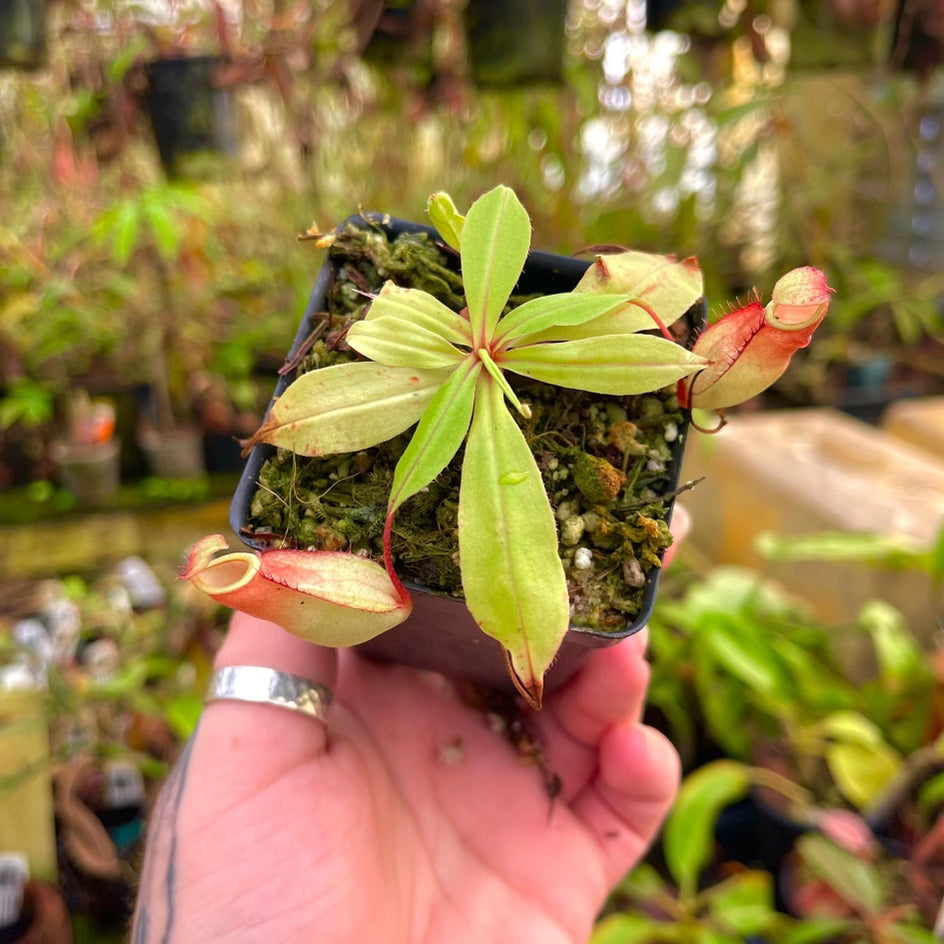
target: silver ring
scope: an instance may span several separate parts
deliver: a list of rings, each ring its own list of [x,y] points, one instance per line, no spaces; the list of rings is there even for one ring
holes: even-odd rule
[[[212,675],[206,698],[207,703],[217,700],[233,700],[273,705],[302,713],[321,721],[325,721],[326,711],[332,699],[332,693],[328,688],[305,678],[258,666],[227,666],[216,670]]]

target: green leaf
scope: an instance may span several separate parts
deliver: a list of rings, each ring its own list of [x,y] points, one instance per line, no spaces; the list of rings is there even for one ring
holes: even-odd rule
[[[139,233],[140,215],[136,204],[130,200],[124,200],[116,207],[103,214],[94,228],[94,234],[99,245],[109,243],[112,257],[119,266],[126,266],[136,246]]]
[[[588,944],[656,944],[656,942],[674,942],[680,940],[680,935],[685,929],[679,926],[659,922],[643,914],[613,914],[598,923]]]
[[[481,363],[469,359],[455,370],[430,401],[411,440],[396,466],[388,506],[388,514],[393,512],[408,498],[424,487],[440,473],[457,453],[469,429],[473,408],[475,384],[482,367]]]
[[[185,213],[203,220],[209,222],[212,217],[210,206],[204,196],[194,185],[176,183],[155,188],[160,193],[159,198],[178,212]]]
[[[748,691],[744,685],[718,666],[707,646],[705,638],[697,638],[693,649],[692,662],[695,670],[694,683],[696,698],[704,716],[708,733],[724,750],[729,757],[746,760],[752,756],[753,744],[756,738],[747,720],[756,714],[756,709],[749,704]]]
[[[776,938],[778,944],[833,944],[837,940],[841,940],[843,933],[855,927],[855,921],[839,919],[820,919],[806,918],[795,925],[783,931],[781,935]]]
[[[415,370],[411,368],[384,367],[369,361],[335,365],[311,371],[298,377],[274,403],[263,426],[253,436],[249,443],[266,442],[308,456],[357,451],[387,440],[407,429],[419,420],[429,402],[450,374],[448,370]]]
[[[476,391],[474,416],[465,451],[460,491],[459,542],[463,586],[467,604],[481,629],[504,645],[519,680],[539,703],[544,671],[553,659],[569,625],[569,600],[563,567],[559,556],[556,524],[537,465],[524,436],[505,406],[502,390],[484,373]]]
[[[859,624],[871,635],[882,679],[899,680],[929,677],[930,673],[925,656],[912,633],[907,620],[900,610],[883,600],[875,599],[865,602],[859,613]]]
[[[875,723],[860,713],[850,710],[848,711],[836,711],[822,719],[817,726],[821,734],[846,743],[858,744],[864,746],[871,746],[882,742],[882,733]]]
[[[705,635],[705,643],[718,662],[726,670],[750,688],[766,695],[771,695],[781,690],[783,686],[783,675],[773,653],[765,646],[759,645],[757,639],[746,640],[720,626],[715,626],[711,632]]]
[[[421,290],[404,288],[388,281],[372,302],[364,318],[365,323],[389,315],[412,322],[433,332],[453,344],[471,346],[471,332],[468,320],[453,311],[433,296]]]
[[[699,627],[707,619],[732,613],[744,613],[755,630],[760,626],[759,617],[776,616],[792,619],[796,606],[782,590],[753,570],[734,565],[722,565],[713,569],[706,578],[693,585],[686,594],[686,613],[692,626]]]
[[[379,364],[391,367],[434,369],[455,366],[468,355],[460,351],[439,335],[409,320],[390,316],[353,323],[345,339],[354,350]]]
[[[679,886],[681,900],[688,900],[695,894],[699,874],[711,859],[715,823],[722,809],[744,797],[751,786],[750,768],[733,760],[719,760],[707,764],[688,776],[683,783],[674,807],[667,820],[663,836],[663,847],[668,868]]]
[[[874,868],[820,834],[808,833],[798,838],[795,848],[801,860],[815,876],[824,882],[848,903],[868,914],[876,914],[882,909],[884,897],[881,880]]]
[[[758,870],[751,870],[738,873],[712,887],[705,893],[708,909],[714,917],[716,925],[744,936],[762,934],[777,918],[774,902],[772,877],[770,873]]]
[[[632,334],[652,329],[657,329],[658,325],[645,311],[632,301],[626,301],[621,306],[601,316],[581,323],[551,327],[528,336],[528,343],[582,340],[595,338],[600,339],[613,335]]]
[[[755,540],[755,549],[768,560],[777,562],[814,561],[861,563],[897,569],[925,569],[928,550],[908,535],[896,534],[841,532],[827,532],[793,536],[767,532],[760,533]]]
[[[427,211],[432,223],[445,243],[456,250],[460,249],[460,240],[465,218],[458,211],[450,195],[442,191],[430,195],[427,206]]]
[[[513,191],[500,185],[478,199],[469,210],[461,235],[461,268],[473,337],[477,345],[492,339],[497,322],[522,270],[530,246],[531,230],[529,218]]]
[[[874,801],[897,773],[902,763],[902,757],[884,739],[879,728],[865,716],[853,711],[836,711],[824,718],[817,726],[818,730],[830,739],[824,755],[830,774],[845,799],[860,809]]]
[[[625,335],[555,343],[535,344],[510,350],[501,355],[500,365],[504,368],[540,381],[565,387],[612,395],[627,395],[648,392],[667,386],[704,366],[705,362],[679,345],[664,339],[645,335]]]
[[[532,335],[539,335],[547,329],[557,326],[580,324],[593,319],[597,319],[608,312],[626,305],[626,297],[621,295],[581,295],[573,293],[563,293],[534,298],[508,313],[499,324],[495,341],[501,345],[521,346],[533,342]]]
[[[5,397],[0,397],[0,430],[7,429],[19,422],[26,428],[38,427],[52,420],[54,416],[54,399],[51,391],[26,378],[19,378],[12,383],[9,391]]]
[[[507,399],[523,417],[531,417],[530,407],[524,406],[499,367],[485,348],[478,350],[478,356],[483,366],[491,376],[493,381],[498,385]]]
[[[673,895],[674,891],[649,862],[642,861],[624,876],[615,890],[615,894],[622,897],[628,897],[637,902],[641,903],[658,897]]]
[[[701,270],[693,257],[679,261],[670,256],[630,251],[619,254],[602,256],[589,268],[576,287],[575,292],[608,293],[620,293],[642,302],[654,311],[664,325],[668,326],[684,314],[703,296],[703,282]],[[636,331],[656,327],[651,315],[639,306],[633,306],[620,314],[621,331]]]
[[[896,775],[901,765],[900,756],[889,746],[882,742],[869,746],[853,743],[838,743],[829,745],[825,752],[825,759],[833,779],[844,798],[857,808],[862,809],[875,801]]]
[[[182,741],[187,740],[193,733],[203,709],[203,699],[196,694],[184,692],[179,694],[164,706],[164,718],[176,736]]]
[[[889,941],[897,941],[901,944],[940,944],[941,936],[932,931],[917,924],[909,925],[896,924],[888,928],[887,932]]]
[[[162,259],[168,263],[173,262],[178,255],[181,235],[174,219],[168,208],[162,201],[159,195],[152,191],[145,194],[143,201],[143,212],[154,238],[156,248]]]
[[[149,672],[147,664],[142,660],[129,662],[106,680],[90,683],[89,688],[92,694],[105,698],[118,698],[132,695],[138,692],[144,691]]]
[[[148,40],[143,34],[127,39],[115,56],[105,67],[109,80],[117,84],[121,82],[128,71],[148,48]]]
[[[927,781],[920,789],[918,795],[918,804],[924,811],[929,812],[944,804],[944,773],[939,773]]]

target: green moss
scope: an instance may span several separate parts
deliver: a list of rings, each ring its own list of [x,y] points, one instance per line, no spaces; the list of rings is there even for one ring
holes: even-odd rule
[[[573,459],[573,478],[575,486],[588,501],[606,503],[616,499],[626,481],[626,475],[616,468],[604,458],[577,451]]]
[[[671,481],[671,441],[683,419],[673,390],[633,397],[609,398],[509,376],[518,396],[532,405],[529,420],[514,414],[531,446],[561,526],[560,554],[568,577],[574,625],[617,630],[638,615],[646,577],[672,540],[665,522],[667,502],[663,497]],[[282,450],[264,465],[251,506],[249,527],[281,545],[360,552],[381,559],[385,510],[394,468],[413,430],[361,453],[307,459]],[[321,321],[321,334],[299,369],[305,371],[357,356],[344,343],[345,328],[362,316],[369,302],[365,293],[377,292],[388,277],[404,286],[424,288],[457,312],[465,305],[454,261],[426,237],[404,236],[389,244],[380,230],[351,228],[337,237],[330,255],[336,274]],[[462,451],[438,478],[398,510],[393,529],[392,548],[398,572],[405,582],[461,597],[457,534],[458,493]]]

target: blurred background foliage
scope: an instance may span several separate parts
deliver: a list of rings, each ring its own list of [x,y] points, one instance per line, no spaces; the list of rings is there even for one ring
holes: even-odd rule
[[[318,251],[294,238],[311,227],[326,231],[362,207],[422,221],[429,193],[447,188],[461,207],[499,180],[517,189],[533,217],[537,247],[568,253],[589,245],[616,244],[701,258],[712,313],[756,287],[763,293],[789,265],[818,264],[841,291],[816,353],[780,387],[788,402],[833,402],[850,369],[879,359],[879,372],[905,371],[909,392],[933,392],[941,386],[938,266],[944,254],[944,207],[937,181],[944,102],[937,75],[942,33],[937,3],[882,0],[588,0],[506,3],[460,0],[2,0],[0,23],[15,43],[0,52],[0,451],[0,480],[9,484],[49,475],[48,444],[67,427],[73,391],[145,390],[151,422],[165,426],[197,421],[223,432],[244,435],[259,416],[321,261]],[[175,99],[188,63],[205,89],[204,114],[187,123]],[[197,134],[198,154],[182,157],[169,151],[167,130]],[[170,120],[153,112],[171,101]]]
[[[762,405],[834,404],[866,415],[897,397],[944,392],[944,188],[944,2],[925,0],[0,0],[0,524],[18,523],[42,505],[54,517],[76,508],[76,496],[58,487],[57,444],[99,445],[118,430],[122,481],[147,472],[137,435],[193,427],[230,445],[257,426],[324,257],[301,233],[327,231],[363,208],[423,222],[428,195],[446,188],[461,208],[500,181],[516,189],[533,218],[535,247],[564,253],[611,244],[700,257],[712,316],[757,288],[763,296],[787,267],[810,264],[824,268],[837,296],[814,344]],[[707,567],[670,574],[653,624],[650,714],[674,739],[692,776],[654,861],[626,878],[598,929],[599,944],[649,940],[725,942],[930,941],[944,873],[943,774],[944,659],[918,651],[901,616],[878,600],[847,626],[828,626],[751,574]],[[5,588],[5,617],[32,631],[0,654],[71,638],[50,677],[53,759],[128,753],[155,784],[200,712],[197,698],[226,616],[195,601],[161,560],[157,571],[174,590],[154,601],[131,599],[127,574]],[[798,835],[816,828],[839,847],[807,846],[791,867],[830,907],[819,923],[785,921],[772,879],[786,860],[763,829],[760,857],[724,845],[726,806],[741,814],[746,799]],[[114,520],[105,539],[80,519],[71,534],[85,567],[129,551]],[[141,489],[148,501],[195,506],[208,498],[207,481],[151,477]],[[867,562],[888,552],[886,545],[842,545],[830,538],[794,551],[825,562],[843,553]],[[868,685],[848,671],[836,644],[849,638],[865,643],[877,666]],[[56,568],[67,527],[56,521],[55,539],[41,531],[31,551],[45,569]],[[927,573],[940,593],[944,538],[902,564]],[[906,896],[886,877],[891,839],[909,867]],[[839,803],[856,811],[853,843],[830,825]],[[190,77],[203,95],[192,119],[176,97]],[[149,554],[162,538],[155,519],[148,523]],[[168,561],[181,551],[176,531],[165,539]],[[204,529],[195,507],[186,507],[187,524]],[[89,912],[87,889],[69,905]],[[105,940],[100,928],[76,939]]]

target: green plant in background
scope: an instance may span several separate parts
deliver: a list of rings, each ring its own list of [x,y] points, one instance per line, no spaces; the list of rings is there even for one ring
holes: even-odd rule
[[[653,671],[648,701],[665,716],[672,738],[688,761],[694,760],[696,733],[702,726],[707,736],[730,756],[749,761],[754,742],[781,732],[784,721],[802,710],[812,715],[848,704],[849,686],[843,682],[832,655],[828,631],[809,616],[799,602],[787,597],[752,572],[736,567],[717,567],[675,599],[664,595],[651,620],[651,650]]]
[[[660,837],[664,872],[646,861],[633,869],[614,892],[592,938],[593,944],[654,944],[661,941],[682,944],[739,944],[761,940],[771,944],[874,944],[929,944],[938,939],[900,882],[906,875],[903,865],[878,850],[867,830],[858,831],[827,810],[811,831],[799,839],[787,873],[779,877],[789,898],[790,916],[775,907],[774,875],[758,869],[725,870],[716,852],[715,833],[721,812],[762,787],[803,803],[804,790],[763,768],[752,767],[733,760],[718,760],[699,768],[685,779]]]
[[[141,560],[132,556],[101,572],[19,584],[0,606],[0,688],[7,689],[6,713],[11,711],[10,688],[35,692],[41,750],[34,765],[17,768],[16,759],[28,756],[14,747],[9,716],[4,732],[13,751],[0,779],[0,805],[9,804],[7,825],[14,810],[26,818],[25,835],[34,837],[25,848],[37,878],[43,858],[41,840],[48,835],[53,869],[47,878],[55,883],[55,863],[58,858],[60,877],[67,877],[70,917],[76,942],[124,941],[127,932],[125,912],[141,866],[140,841],[153,799],[187,739],[192,735],[203,706],[202,694],[225,617],[221,608],[200,606],[173,578],[173,564],[157,565],[160,576]],[[35,812],[16,791],[17,783],[33,772],[36,792],[49,799]]]
[[[882,803],[885,792],[908,763],[907,758],[924,749],[935,722],[937,682],[931,667],[899,612],[878,600],[864,606],[857,625],[847,631],[869,642],[877,665],[875,676],[864,681],[850,675],[836,651],[836,630],[821,623],[752,572],[722,566],[691,587],[680,600],[662,600],[652,620],[652,680],[649,700],[665,717],[676,742],[691,754],[698,724],[728,756],[751,763],[766,760],[810,790],[820,803],[847,803],[864,812]]]
[[[833,277],[843,294],[844,301],[836,310],[837,317],[831,321],[831,327],[837,336],[847,338],[852,344],[856,340],[876,348],[901,346],[910,347],[927,338],[939,337],[944,330],[944,315],[938,302],[944,291],[944,278],[936,273],[921,275],[909,272],[876,258],[854,258],[840,247],[835,249],[832,264]]]
[[[157,598],[141,598],[128,588],[119,566],[93,580],[75,574],[33,584],[31,602],[21,600],[19,606],[48,628],[48,640],[39,646],[36,635],[19,641],[9,616],[0,613],[0,671],[11,665],[22,665],[47,682],[49,695],[50,750],[55,764],[63,764],[79,752],[101,759],[123,754],[136,762],[147,777],[161,778],[179,746],[191,735],[202,706],[199,688],[209,668],[207,630],[218,622],[220,610],[192,607],[172,585]],[[134,567],[139,574],[142,561]]]
[[[767,773],[733,761],[716,761],[687,776],[662,831],[661,850],[665,865],[662,871],[646,860],[631,871],[615,890],[592,937],[592,944],[654,944],[659,941],[680,944],[736,944],[759,940],[774,944],[798,944],[829,940],[834,927],[800,923],[777,911],[775,904],[773,875],[760,869],[744,869],[725,876],[716,869],[714,833],[719,815],[728,806],[746,797],[756,778],[791,792],[792,784],[778,782]]]
[[[758,574],[738,568],[719,567],[687,586],[676,600],[663,595],[651,621],[652,678],[649,699],[692,766],[700,732],[728,758],[697,769],[689,777],[680,799],[680,817],[701,806],[703,817],[715,816],[721,807],[751,794],[756,808],[772,812],[802,837],[783,862],[782,888],[791,888],[791,906],[805,921],[783,940],[930,942],[940,903],[940,886],[935,876],[944,788],[939,651],[923,652],[902,614],[882,599],[868,602],[853,627],[828,627]],[[879,536],[828,534],[790,538],[766,534],[759,545],[775,560],[842,560],[918,569],[933,575],[941,573],[941,538],[930,549]],[[666,828],[664,855],[684,899],[709,856],[706,845],[709,827]],[[839,653],[852,638],[867,642],[872,670],[852,669]],[[678,863],[688,855],[696,862],[680,873]],[[776,942],[782,939],[768,927],[763,939]]]
[[[26,377],[21,377],[12,381],[5,396],[0,401],[0,430],[6,430],[18,423],[27,428],[41,427],[52,421],[54,414],[54,398],[49,388]]]
[[[892,570],[913,570],[928,574],[938,586],[944,580],[944,526],[929,547],[911,538],[900,534],[849,532],[821,532],[798,536],[786,536],[771,532],[764,532],[757,536],[755,545],[759,553],[770,562],[815,561],[834,563],[856,562]]]
[[[901,612],[882,599],[872,599],[860,609],[857,628],[870,642],[876,668],[874,675],[855,687],[857,713],[846,715],[836,740],[857,740],[846,747],[846,763],[834,764],[834,776],[845,797],[856,804],[871,821],[884,822],[896,815],[899,805],[933,773],[934,764],[944,762],[944,745],[933,738],[941,723],[938,695],[942,681],[936,669],[939,648],[929,653],[923,650]],[[928,546],[899,535],[829,532],[790,537],[769,533],[758,535],[757,550],[771,562],[799,562],[858,563],[888,571],[909,570],[930,576],[929,593],[940,599],[944,584],[944,527]]]
[[[944,279],[937,273],[915,273],[873,257],[855,257],[840,245],[832,247],[828,269],[842,301],[835,306],[836,317],[832,318],[813,356],[788,374],[783,383],[783,390],[800,400],[826,404],[836,401],[847,388],[890,395],[896,390],[888,382],[909,383],[909,392],[921,394],[935,391],[941,377],[939,342],[944,333],[944,312],[940,301],[944,287]]]
[[[107,248],[118,272],[135,271],[140,280],[134,283],[134,294],[128,293],[129,305],[139,307],[149,289],[156,294],[155,303],[139,309],[140,324],[135,325],[137,354],[152,387],[155,411],[154,422],[158,430],[166,431],[189,419],[192,407],[186,381],[191,363],[199,364],[201,351],[206,349],[206,339],[199,345],[192,329],[188,332],[189,319],[180,316],[193,304],[193,296],[187,276],[185,254],[188,242],[194,239],[193,228],[205,226],[210,220],[209,204],[195,188],[162,182],[145,187],[133,194],[118,197],[98,218],[91,232],[98,245]]]
[[[688,174],[689,121],[735,139],[740,120],[754,121],[744,105],[727,105],[728,76],[712,73],[689,52],[660,93],[673,102],[689,100],[675,90],[706,89],[706,73],[716,93],[706,102],[674,106],[658,160],[639,178],[641,128],[622,111],[601,106],[601,90],[612,90],[601,78],[599,52],[609,36],[623,42],[624,29],[595,4],[577,4],[564,88],[525,88],[508,95],[480,95],[468,87],[443,102],[432,91],[408,95],[351,54],[352,25],[342,4],[329,4],[295,20],[259,13],[244,17],[235,43],[252,57],[267,47],[266,74],[273,81],[252,86],[269,98],[255,115],[261,131],[253,143],[253,176],[232,181],[239,195],[212,207],[213,225],[234,224],[230,251],[200,259],[206,290],[193,287],[188,311],[200,312],[185,327],[211,354],[214,390],[227,390],[244,407],[253,399],[245,352],[251,341],[235,342],[222,351],[223,330],[207,346],[202,330],[217,313],[206,297],[219,298],[235,267],[262,256],[271,264],[273,301],[250,300],[255,310],[293,312],[280,289],[291,252],[270,253],[268,234],[278,226],[292,233],[315,207],[322,224],[347,213],[351,206],[396,207],[400,215],[416,218],[435,182],[448,177],[456,195],[467,201],[496,178],[514,183],[532,212],[537,241],[550,248],[619,241],[644,249],[698,251],[712,298],[743,291],[743,281],[726,260],[734,251],[718,237],[749,153],[729,155],[706,170],[718,197],[694,210],[691,192],[667,218],[637,212],[658,202]],[[0,181],[15,220],[22,206],[46,214],[63,235],[73,223],[82,236],[88,232],[85,216],[113,202],[115,188],[148,187],[158,167],[134,110],[135,58],[149,41],[133,4],[86,0],[57,11],[51,22],[52,68],[16,82],[3,104]],[[801,216],[824,230],[822,240],[786,240],[779,258],[829,261],[817,247],[842,245],[850,201],[835,201],[835,167],[852,164],[848,136],[818,135],[817,141],[846,141],[844,148],[833,145],[824,193]],[[85,338],[116,321],[120,340],[123,316],[153,302],[159,290],[136,295],[132,280],[98,269],[93,301],[97,320]],[[582,182],[598,161],[587,143],[602,126],[609,132],[604,189],[588,197]],[[113,343],[106,363],[121,382],[140,380],[141,360]],[[797,142],[784,166],[796,167],[807,125],[790,115],[779,121],[776,108],[761,138],[793,128]],[[203,9],[198,29],[214,48],[219,47],[216,25]],[[415,108],[421,117],[406,128],[399,116]],[[43,261],[51,245],[28,239]],[[96,116],[96,102],[104,97],[109,106]],[[802,183],[808,189],[811,175],[804,163]],[[185,32],[192,10],[186,7],[182,21]],[[394,133],[399,147],[384,146]],[[303,264],[288,267],[298,277]],[[173,383],[179,393],[182,371]]]
[[[293,239],[281,222],[258,218],[267,199],[263,186],[159,182],[115,199],[96,219],[91,236],[109,255],[110,268],[104,273],[100,296],[103,306],[121,310],[129,326],[122,350],[125,376],[147,379],[154,392],[156,426],[161,431],[192,421],[196,412],[212,431],[247,436],[258,423],[264,400],[253,373],[278,362],[292,336],[295,313],[310,289],[310,275]],[[296,212],[293,200],[279,202],[284,213]]]
[[[54,427],[67,424],[68,400],[73,384],[118,350],[123,328],[115,313],[92,304],[88,298],[95,288],[101,257],[77,220],[63,219],[56,210],[45,212],[39,202],[35,208],[13,210],[0,229],[0,341],[4,354],[0,370],[0,434],[5,442],[21,442],[29,459],[40,468]]]

